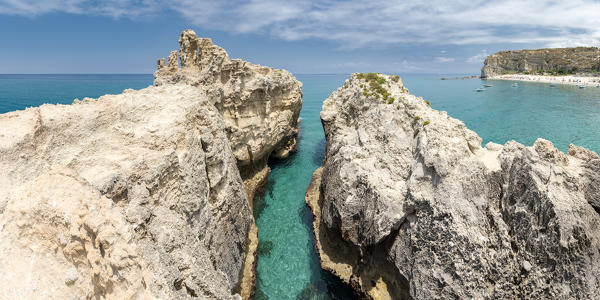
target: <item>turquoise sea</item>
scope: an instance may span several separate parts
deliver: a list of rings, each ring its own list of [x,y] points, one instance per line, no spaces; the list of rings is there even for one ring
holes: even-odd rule
[[[348,75],[296,75],[303,84],[304,102],[301,114],[299,145],[298,151],[285,161],[271,161],[272,172],[264,195],[256,200],[254,212],[259,230],[259,252],[257,293],[255,299],[351,299],[351,292],[330,274],[321,270],[314,249],[311,227],[312,217],[304,203],[304,193],[313,172],[322,162],[325,146],[324,136],[319,117],[322,102],[334,90],[341,86]],[[519,87],[512,87],[510,81],[452,80],[439,80],[443,75],[400,75],[411,93],[429,100],[433,108],[446,111],[452,116],[460,119],[471,129],[477,132],[485,142],[491,141],[503,144],[509,140],[516,140],[530,146],[538,136],[552,141],[562,152],[566,151],[570,142],[600,153],[600,88],[579,89],[575,86],[563,86],[551,87],[547,84],[519,82]],[[0,113],[48,103],[71,103],[74,98],[95,97],[108,93],[119,93],[126,88],[139,89],[152,84],[152,75],[0,75]],[[495,85],[482,92],[474,91],[484,83]]]
[[[119,94],[125,89],[129,88],[136,89],[141,89],[153,84],[153,75],[149,74],[126,74],[122,75],[86,74],[69,74],[51,75],[43,74],[39,75],[35,74],[20,75],[4,74],[0,74],[0,113],[22,109],[33,106],[39,106],[45,103],[59,104],[71,104],[75,98],[83,99],[85,97],[95,98],[107,94]]]

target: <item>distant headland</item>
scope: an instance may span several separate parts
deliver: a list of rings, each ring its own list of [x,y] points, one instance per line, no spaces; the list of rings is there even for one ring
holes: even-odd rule
[[[481,72],[481,77],[488,79],[499,79],[512,80],[533,81],[562,84],[570,84],[583,86],[596,86],[600,84],[600,48],[594,47],[577,47],[575,48],[563,48],[528,50],[502,51],[498,52],[487,57]]]

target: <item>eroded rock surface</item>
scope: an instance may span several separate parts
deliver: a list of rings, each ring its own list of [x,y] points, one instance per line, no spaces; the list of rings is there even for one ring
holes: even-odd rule
[[[567,155],[560,152],[548,141],[539,139],[529,148],[513,141],[503,145],[490,143],[482,148],[480,137],[461,122],[429,107],[428,102],[409,94],[396,76],[354,74],[324,102],[321,116],[327,140],[326,156],[323,169],[317,171],[307,192],[307,201],[316,216],[317,247],[325,267],[351,285],[364,296],[374,299],[595,299],[600,298],[600,217],[598,213],[600,161],[596,153],[572,145]]]
[[[179,299],[190,298],[213,299],[250,298],[253,292],[257,242],[257,230],[251,212],[252,198],[266,182],[270,171],[266,163],[269,157],[285,158],[295,148],[298,117],[302,102],[301,84],[288,72],[230,59],[225,51],[207,39],[199,39],[191,29],[180,34],[180,51],[172,51],[166,59],[159,59],[154,86],[139,91],[127,90],[120,95],[108,95],[95,99],[74,100],[73,105],[48,105],[0,115],[0,260],[6,272],[0,272],[0,294],[9,298]]]
[[[220,113],[201,90],[187,85],[167,85],[80,101],[70,105],[48,105],[0,115],[0,253],[0,294],[7,298],[48,299],[153,299],[181,299],[186,298],[231,299],[239,288],[241,273],[249,242],[247,237],[253,221],[250,208]]]
[[[166,66],[164,58],[159,60],[154,83],[155,87],[174,84],[184,84],[194,86],[207,96],[220,113],[225,125],[225,130],[238,166],[250,204],[256,195],[266,184],[270,171],[267,162],[270,157],[285,159],[295,150],[298,131],[298,119],[302,104],[302,84],[288,71],[257,65],[237,59],[230,59],[226,51],[222,48],[213,44],[210,38],[198,38],[193,30],[182,31],[179,40],[180,50],[170,52]],[[243,298],[248,299],[252,294],[255,280],[254,269],[256,263],[257,229],[253,222],[249,235],[250,246],[240,292]]]
[[[545,72],[560,72],[561,74],[582,73],[600,73],[600,48],[592,47],[579,47],[575,48],[556,48],[529,50],[502,51],[489,56],[485,60],[481,75],[484,78],[513,73],[534,72],[542,71]]]
[[[288,71],[257,65],[237,59],[231,60],[225,50],[213,44],[210,38],[198,38],[193,30],[185,30],[179,38],[180,47],[179,52],[180,67],[172,67],[171,61],[177,61],[176,52],[172,52],[168,60],[169,68],[159,62],[158,69],[155,73],[155,86],[177,83],[185,83],[206,91],[210,100],[222,114],[232,149],[242,172],[242,176],[245,180],[254,176],[265,168],[268,157],[286,158],[296,145],[297,123],[302,103],[301,84]]]

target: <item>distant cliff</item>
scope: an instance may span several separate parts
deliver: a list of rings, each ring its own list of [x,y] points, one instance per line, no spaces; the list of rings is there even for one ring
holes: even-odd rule
[[[564,48],[546,49],[528,50],[502,51],[489,56],[485,60],[481,73],[482,78],[513,73],[532,73],[543,72],[555,74],[594,73],[600,72],[600,48],[592,47],[578,47],[576,48]]]

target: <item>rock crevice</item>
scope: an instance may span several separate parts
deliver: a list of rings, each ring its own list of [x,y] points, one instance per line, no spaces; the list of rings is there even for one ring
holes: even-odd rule
[[[180,47],[179,51],[172,51],[168,58],[168,66],[165,66],[164,59],[159,60],[154,82],[155,86],[178,84],[184,84],[196,87],[207,97],[220,113],[225,125],[225,130],[238,166],[251,207],[253,199],[266,184],[270,171],[267,163],[270,158],[285,159],[295,150],[298,131],[298,119],[302,104],[302,84],[288,71],[257,65],[237,59],[230,59],[226,51],[222,48],[213,44],[211,39],[198,37],[193,30],[182,31],[179,41]],[[249,235],[249,246],[245,269],[242,273],[253,278],[241,278],[242,286],[238,288],[244,298],[250,298],[254,283],[254,270],[256,262],[257,230],[253,222]]]

